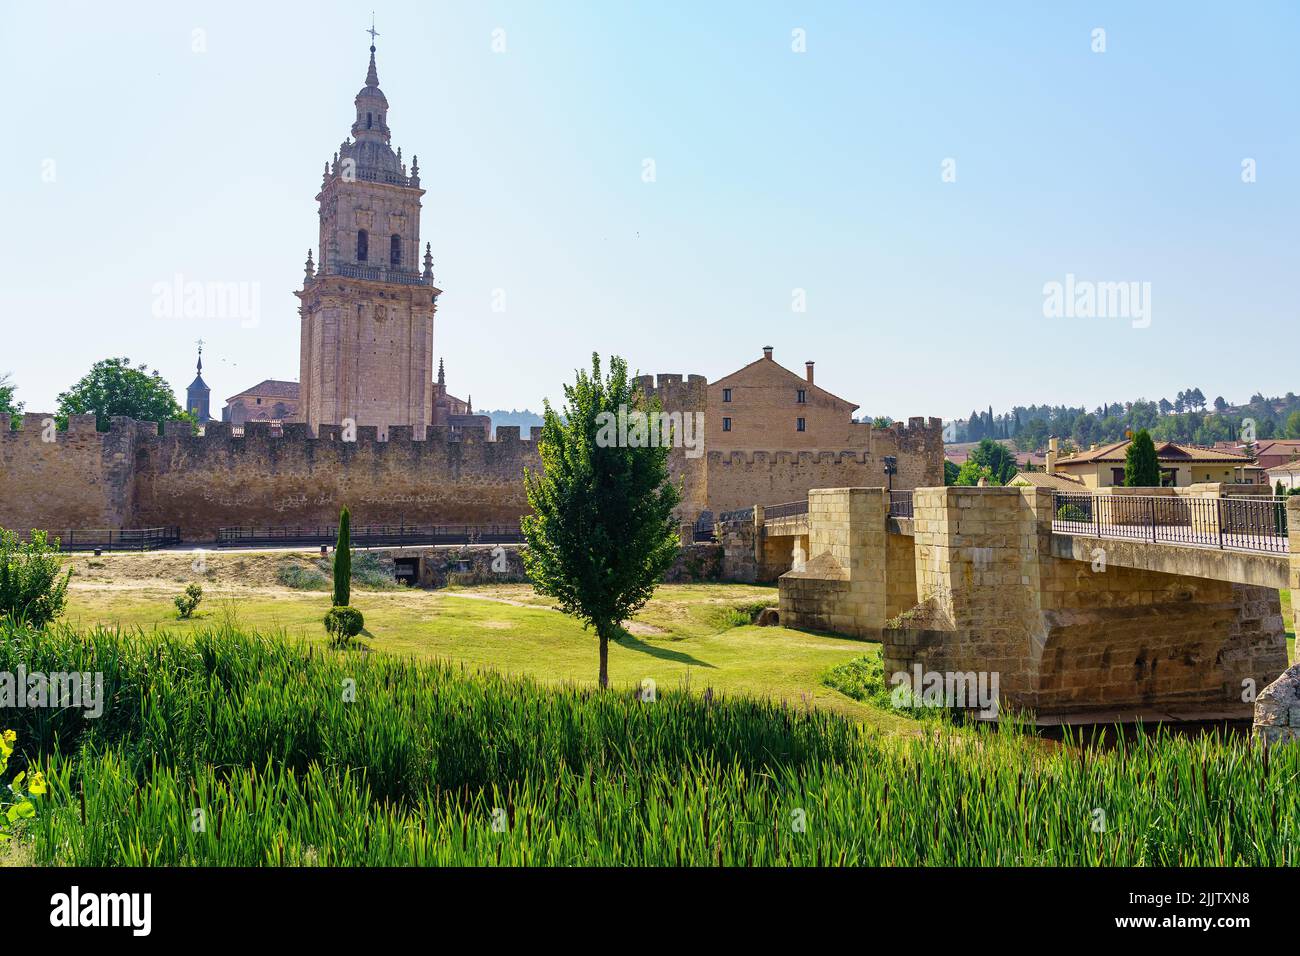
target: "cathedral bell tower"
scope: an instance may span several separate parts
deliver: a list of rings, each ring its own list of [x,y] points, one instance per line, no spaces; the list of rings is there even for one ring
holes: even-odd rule
[[[319,194],[319,235],[316,263],[309,250],[299,308],[301,318],[299,419],[312,428],[351,419],[358,425],[375,425],[384,439],[389,425],[410,425],[418,439],[432,421],[433,395],[432,371],[434,319],[439,291],[434,285],[431,254],[427,243],[420,269],[419,228],[421,204],[418,159],[413,158],[410,171],[390,145],[388,102],[378,83],[373,30],[365,84],[355,98],[355,122],[331,162],[327,162]]]

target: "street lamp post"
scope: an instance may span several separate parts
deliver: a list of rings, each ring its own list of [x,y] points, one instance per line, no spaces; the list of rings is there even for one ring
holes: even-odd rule
[[[887,477],[888,485],[888,490],[892,492],[892,479],[897,471],[897,460],[896,456],[884,456],[883,460],[884,464],[884,470]]]

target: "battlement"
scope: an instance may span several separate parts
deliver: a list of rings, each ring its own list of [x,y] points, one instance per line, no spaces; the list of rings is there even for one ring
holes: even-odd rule
[[[106,432],[96,431],[94,415],[72,416],[67,432],[54,429],[51,413],[28,413],[19,430],[10,432],[8,416],[0,417],[0,528],[56,528],[179,526],[186,541],[213,539],[219,527],[325,526],[336,522],[339,508],[346,504],[360,522],[375,524],[515,524],[528,508],[522,480],[525,469],[540,470],[539,427],[523,440],[518,426],[502,426],[494,442],[483,429],[389,427],[384,441],[377,426],[357,426],[354,441],[344,441],[338,426],[322,426],[314,437],[305,423],[251,422],[238,429],[227,423],[209,423],[200,435],[186,422],[150,423],[115,416]]]
[[[657,376],[643,375],[636,377],[636,382],[643,393],[650,397],[659,399],[661,405],[666,411],[695,410],[703,411],[707,407],[708,397],[708,382],[705,376],[695,374],[687,375],[683,382],[683,375],[676,373],[661,373]]]
[[[70,415],[67,430],[53,430],[54,444],[68,436],[104,436],[105,441],[129,440],[133,442],[171,441],[204,444],[271,442],[289,445],[317,442],[344,442],[339,425],[321,425],[314,437],[306,423],[288,423],[277,425],[267,421],[252,421],[239,426],[224,422],[210,422],[196,435],[193,426],[183,421],[163,422],[159,435],[159,424],[113,415],[108,431],[97,432],[95,414]],[[494,440],[485,428],[452,428],[448,426],[428,426],[420,429],[409,425],[389,425],[386,436],[381,435],[377,425],[356,426],[354,444],[375,446],[422,444],[433,446],[479,444],[533,445],[540,440],[541,426],[532,426],[528,438],[521,438],[519,426],[499,426]],[[26,412],[21,417],[21,428],[11,431],[11,415],[0,415],[0,435],[18,443],[26,439],[44,440],[55,420],[55,414],[50,412]]]

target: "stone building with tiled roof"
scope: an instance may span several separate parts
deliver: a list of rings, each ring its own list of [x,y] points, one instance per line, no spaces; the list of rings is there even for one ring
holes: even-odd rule
[[[1156,452],[1164,486],[1184,487],[1195,483],[1210,482],[1255,484],[1261,481],[1262,471],[1249,456],[1228,450],[1171,442],[1156,442]],[[1125,459],[1131,440],[1098,445],[1062,458],[1056,456],[1056,440],[1052,439],[1049,448],[1047,473],[1064,475],[1077,480],[1089,489],[1123,485]]]
[[[298,413],[300,389],[297,382],[268,379],[227,399],[222,412],[222,420],[239,426],[249,421],[266,421],[283,422],[295,419]]]

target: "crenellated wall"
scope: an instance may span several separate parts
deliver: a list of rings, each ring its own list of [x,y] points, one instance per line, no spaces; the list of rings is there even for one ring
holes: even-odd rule
[[[524,468],[541,469],[536,443],[540,429],[534,429],[530,440],[521,440],[517,426],[501,426],[494,441],[487,441],[480,430],[462,434],[460,441],[450,441],[446,428],[432,428],[418,441],[409,426],[390,426],[387,441],[378,441],[375,426],[358,426],[354,442],[339,439],[337,426],[322,426],[314,439],[305,424],[285,424],[282,434],[273,434],[268,423],[250,423],[237,438],[225,423],[209,423],[203,436],[193,436],[185,423],[169,423],[160,437],[156,425],[116,417],[109,432],[95,432],[93,416],[73,418],[68,431],[55,434],[52,442],[43,441],[41,424],[49,415],[25,415],[23,429],[12,433],[0,417],[0,526],[17,529],[180,526],[185,540],[210,540],[222,526],[334,525],[343,504],[352,510],[354,524],[515,524],[528,509],[522,480]]]
[[[139,426],[126,420],[107,434],[96,432],[94,414],[70,416],[68,431],[54,431],[52,413],[26,413],[20,430],[12,431],[10,415],[0,415],[0,527],[23,530],[34,528],[55,529],[72,527],[96,528],[129,526],[135,474],[135,449]]]
[[[708,392],[706,378],[700,375],[683,376],[675,374],[662,374],[657,377],[646,375],[638,377],[637,381],[647,399],[657,399],[665,412],[679,412],[683,414],[706,413]],[[702,457],[688,457],[684,448],[674,448],[669,457],[670,478],[682,489],[682,500],[677,509],[677,514],[682,520],[691,521],[703,511],[709,509],[707,494],[706,460]]]
[[[895,456],[898,461],[892,487],[901,490],[943,484],[942,424],[939,420],[914,418],[905,428],[900,422],[882,430],[864,426],[871,432],[868,449],[835,451],[706,452],[705,476],[707,505],[715,514],[754,505],[772,505],[804,499],[815,488],[868,487],[884,483],[884,456]]]

